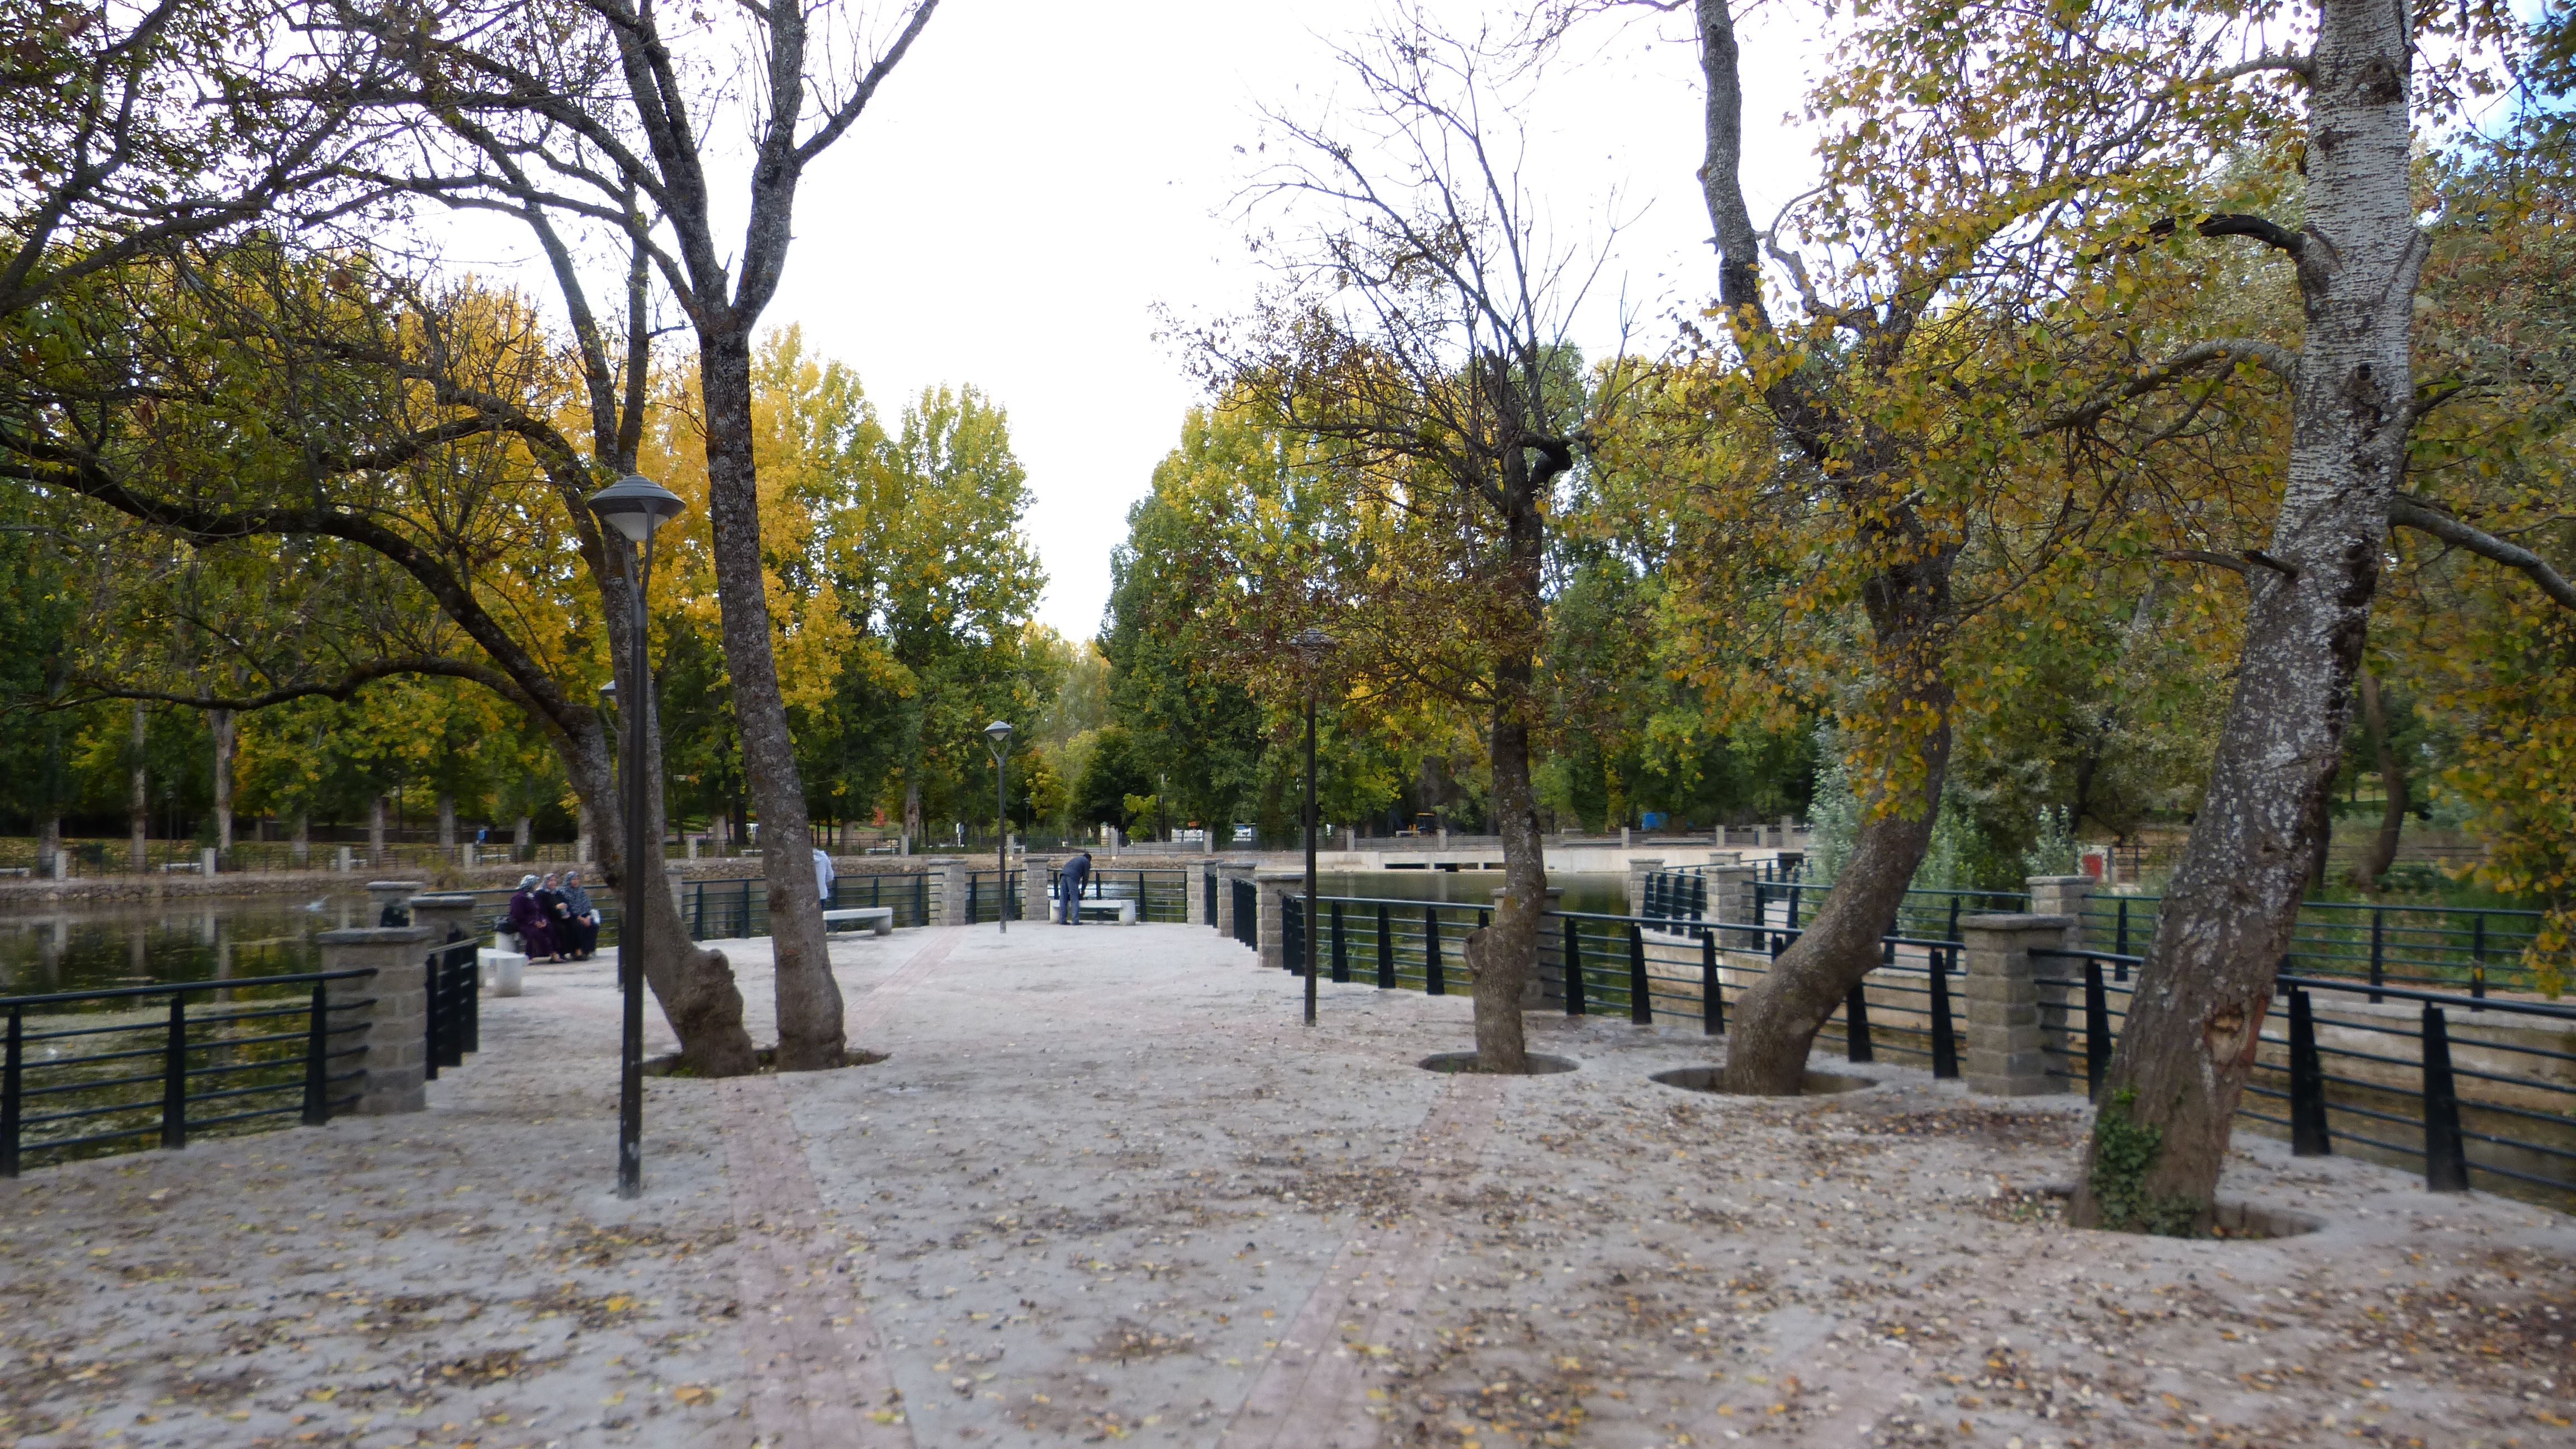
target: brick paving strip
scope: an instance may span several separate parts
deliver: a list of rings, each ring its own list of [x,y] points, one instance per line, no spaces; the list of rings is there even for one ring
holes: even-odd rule
[[[1368,1346],[1382,1344],[1402,1331],[1402,1318],[1422,1302],[1449,1238],[1448,1230],[1426,1212],[1432,1193],[1471,1174],[1494,1124],[1505,1086],[1501,1078],[1459,1073],[1450,1077],[1399,1167],[1409,1187],[1391,1226],[1362,1225],[1340,1248],[1249,1391],[1221,1441],[1226,1449],[1366,1449],[1378,1441],[1385,1423],[1371,1411],[1364,1374]]]
[[[765,1449],[828,1445],[891,1449],[916,1443],[893,1381],[888,1352],[847,1274],[839,1273],[840,1239],[827,1225],[807,1151],[789,1116],[789,1101],[778,1076],[757,1076],[718,1083],[724,1117],[727,1165],[737,1237],[736,1271],[752,1419]],[[957,932],[929,943],[860,1000],[869,1007],[853,1027],[878,1027],[894,997],[930,978],[962,938]]]

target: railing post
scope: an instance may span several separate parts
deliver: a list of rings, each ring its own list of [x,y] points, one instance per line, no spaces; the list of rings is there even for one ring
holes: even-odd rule
[[[2426,1190],[2436,1192],[2467,1192],[2469,1187],[2459,1107],[2448,1042],[2445,1015],[2441,1008],[2428,1003],[2423,1007],[2422,1026],[2423,1106],[2425,1126]]]
[[[2384,987],[2384,907],[2373,906],[2371,917],[2370,956],[2370,983],[2372,990],[2367,999],[2374,1004],[2382,1002],[2384,998],[2379,988]]]
[[[185,1084],[186,1054],[186,1025],[183,993],[174,991],[171,996],[163,1068],[163,1097],[160,1145],[166,1149],[180,1149],[186,1145]]]
[[[1569,917],[1564,922],[1565,989],[1565,1012],[1571,1016],[1581,1016],[1587,1013],[1587,994],[1579,925],[1576,919]]]
[[[1426,995],[1446,995],[1445,975],[1440,957],[1440,924],[1437,906],[1425,909]]]
[[[1953,1015],[1947,978],[1949,971],[1940,951],[1934,950],[1929,955],[1932,1072],[1936,1080],[1956,1079],[1960,1074],[1953,1031]]]
[[[972,923],[979,919],[980,895],[980,883],[974,873],[969,872],[967,876],[967,922]]]
[[[2484,912],[2480,911],[2473,915],[2471,994],[2473,998],[2482,999],[2486,996],[2485,941]]]
[[[462,1035],[461,1049],[465,1053],[479,1053],[479,1003],[480,971],[476,962],[470,958],[452,965],[463,984]]]
[[[2124,896],[2117,900],[2115,953],[2123,956],[2131,954],[2129,947],[2129,900]],[[2125,971],[2125,962],[2121,966]]]
[[[1337,901],[1331,905],[1331,980],[1339,985],[1350,982],[1343,904]],[[1140,900],[1142,888],[1140,876]]]
[[[1874,1058],[1864,983],[1857,982],[1848,990],[1845,1005],[1847,1060],[1855,1064],[1872,1063]]]
[[[1722,1035],[1724,1029],[1723,1018],[1722,984],[1719,973],[1716,935],[1712,931],[1702,934],[1703,1033],[1710,1036]]]
[[[2306,991],[2294,988],[2289,992],[2289,1086],[2292,1152],[2296,1156],[2332,1155],[2321,1061],[2316,1044],[2311,999]]]
[[[16,1178],[20,1173],[20,1147],[23,1083],[23,1026],[21,1012],[11,1010],[6,1029],[5,1058],[0,1058],[0,1178]]]
[[[1381,903],[1377,909],[1377,987],[1383,990],[1396,989],[1397,982],[1391,924],[1391,908]]]
[[[2084,1006],[2086,1034],[2087,1099],[2096,1098],[2112,1056],[2112,1042],[2108,1019],[2106,993],[2099,959],[2088,956],[2085,961],[2084,990]]]
[[[1650,1026],[1653,1021],[1653,1006],[1641,925],[1631,921],[1628,932],[1630,1017],[1633,1024]]]
[[[329,1119],[327,1092],[327,1071],[329,1004],[324,982],[313,983],[309,1001],[304,1088],[302,1106],[302,1123],[313,1126],[326,1125]]]

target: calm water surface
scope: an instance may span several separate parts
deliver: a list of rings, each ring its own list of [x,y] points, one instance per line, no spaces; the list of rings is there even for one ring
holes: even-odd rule
[[[13,995],[302,972],[320,969],[313,937],[321,931],[370,924],[368,899],[360,892],[301,899],[269,896],[225,899],[194,899],[162,905],[75,907],[56,912],[0,914],[0,993]]]

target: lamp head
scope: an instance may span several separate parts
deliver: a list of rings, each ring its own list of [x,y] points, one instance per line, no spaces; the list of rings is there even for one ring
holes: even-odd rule
[[[605,524],[633,543],[641,544],[649,539],[660,525],[684,512],[686,505],[678,495],[639,475],[629,475],[588,498],[587,506]]]
[[[988,725],[983,732],[991,747],[997,752],[1005,750],[1014,733],[1013,727],[1005,721],[995,720]]]

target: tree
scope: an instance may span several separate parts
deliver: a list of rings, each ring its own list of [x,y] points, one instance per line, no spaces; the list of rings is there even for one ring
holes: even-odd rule
[[[721,955],[689,947],[668,893],[627,880],[600,712],[587,702],[606,669],[591,618],[624,619],[625,592],[584,503],[600,472],[551,422],[564,400],[543,329],[512,301],[468,285],[440,292],[410,285],[360,252],[308,258],[264,240],[182,263],[139,262],[69,288],[26,330],[37,365],[10,374],[8,406],[0,407],[0,474],[48,496],[83,497],[196,550],[269,540],[287,554],[360,551],[380,562],[352,576],[384,580],[382,628],[355,655],[335,648],[290,648],[275,656],[290,668],[234,694],[127,679],[99,691],[205,709],[255,710],[309,696],[346,699],[370,681],[415,674],[469,679],[499,693],[537,720],[603,829],[606,874],[647,924],[645,972],[691,1059],[711,1075],[754,1069],[729,968]],[[644,318],[630,313],[629,371],[578,362],[613,357],[595,326],[577,358],[597,441],[627,448],[642,430]]]
[[[802,176],[850,128],[929,22],[937,0],[907,6],[890,42],[874,48],[857,7],[753,7],[671,33],[656,8],[620,0],[530,5],[518,0],[450,0],[421,11],[334,4],[336,26],[382,46],[409,74],[368,94],[378,114],[403,119],[421,142],[419,169],[383,175],[385,184],[451,205],[519,216],[545,248],[577,330],[586,330],[587,302],[570,238],[580,230],[602,229],[631,260],[629,292],[641,290],[647,271],[666,288],[695,334],[711,535],[727,667],[746,774],[761,817],[780,1023],[779,1067],[790,1071],[837,1067],[847,1058],[842,1006],[829,965],[810,853],[806,800],[775,656],[761,535],[753,375],[754,335],[784,273]],[[737,241],[720,240],[704,119],[737,104],[753,116],[746,218]],[[728,69],[725,51],[739,43],[747,63]]]

